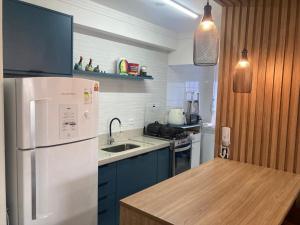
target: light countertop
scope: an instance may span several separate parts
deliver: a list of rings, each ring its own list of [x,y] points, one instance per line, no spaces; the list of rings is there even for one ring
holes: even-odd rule
[[[100,146],[100,150],[98,152],[98,165],[100,166],[111,163],[117,161],[132,157],[149,152],[157,150],[171,146],[169,142],[153,138],[141,136],[133,138],[120,142],[117,142],[112,145],[108,145]],[[101,149],[122,144],[126,144],[124,143],[130,144],[134,144],[140,146],[140,147],[125,151],[116,153],[112,153],[101,150]]]

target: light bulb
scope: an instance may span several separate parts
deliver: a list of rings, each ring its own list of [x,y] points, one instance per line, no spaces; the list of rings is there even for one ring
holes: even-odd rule
[[[212,21],[202,21],[200,24],[201,27],[203,31],[208,31],[214,28],[214,22]]]
[[[242,52],[242,56],[235,68],[235,70],[233,82],[233,91],[237,93],[250,93],[252,88],[252,71],[250,63],[248,59],[248,52],[245,48]]]
[[[250,65],[249,61],[245,59],[241,59],[238,64],[239,67],[244,68],[251,66]]]

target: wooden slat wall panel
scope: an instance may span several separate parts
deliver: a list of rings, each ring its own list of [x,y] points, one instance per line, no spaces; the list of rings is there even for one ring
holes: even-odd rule
[[[278,46],[278,39],[279,27],[278,25],[280,20],[281,14],[280,7],[272,7],[271,12],[271,28],[270,33],[271,35],[268,47],[267,63],[266,67],[265,82],[264,102],[262,106],[263,108],[263,116],[262,131],[264,135],[261,141],[261,148],[266,150],[264,151],[260,151],[261,155],[260,156],[260,162],[263,166],[267,166],[268,164],[269,150],[270,132],[271,110],[272,104],[273,90],[275,70],[275,66],[276,54]],[[277,4],[281,0],[273,0]]]
[[[247,130],[248,119],[247,115],[249,104],[249,96],[247,95],[243,95],[242,98],[242,108],[245,109],[241,111],[241,116],[240,121],[241,121],[239,130],[241,130],[240,138],[239,143],[239,148],[246,145],[246,140],[248,129]],[[246,48],[251,50],[250,51],[252,52],[254,28],[255,24],[254,20],[255,16],[255,8],[250,6],[247,12],[247,22],[246,27],[247,27],[245,43]],[[247,154],[247,147],[244,152],[243,150],[240,155],[240,161],[245,162],[246,162]],[[249,7],[250,5],[250,0],[248,3]]]
[[[288,121],[289,116],[285,116],[289,114],[290,102],[291,86],[292,76],[291,76],[293,69],[293,61],[295,45],[295,38],[294,38],[296,30],[297,10],[299,9],[299,5],[298,0],[292,0],[291,3],[290,21],[288,35],[288,39],[286,47],[285,65],[284,72],[281,102],[280,117],[279,137],[278,144],[278,149],[282,149],[286,148],[287,154],[287,160],[292,161],[296,155],[295,152],[295,148],[290,148],[292,147],[287,146]],[[287,167],[287,171],[292,172],[293,170],[293,164],[289,164]]]
[[[261,45],[262,41],[261,40],[261,36],[263,25],[261,22],[263,17],[263,8],[261,7],[257,9],[255,9],[255,16],[254,21],[255,19],[254,25],[255,29],[253,32],[253,41],[254,45],[252,47],[251,52],[253,52],[253,54],[249,59],[253,65],[253,69],[252,88],[253,93],[250,97],[249,107],[248,112],[248,123],[246,128],[244,129],[247,129],[248,133],[246,144],[247,158],[246,162],[251,163],[253,163],[254,153],[253,147],[254,145],[254,132],[256,111],[257,89],[258,80],[258,66],[260,62]],[[242,147],[241,145],[240,148]]]
[[[271,125],[271,131],[270,129],[271,137],[270,141],[271,143],[270,148],[269,153],[270,151],[270,167],[276,168],[277,157],[278,139],[279,117],[280,112],[281,90],[284,65],[284,50],[286,37],[287,31],[286,33],[287,9],[287,5],[282,5],[278,8],[279,14],[279,21],[276,21],[276,25],[277,29],[274,34],[277,34],[277,42],[272,48],[276,50],[271,54],[275,54],[275,71],[272,73],[270,73],[270,76],[274,76],[273,81],[274,81],[273,86],[273,95],[271,101],[272,106],[270,114],[273,122]],[[290,1],[288,0],[285,2],[287,3]],[[280,4],[283,4],[282,0]],[[269,132],[266,129],[265,132]],[[278,9],[276,7],[274,10]],[[277,25],[280,24],[280,26]]]
[[[241,7],[235,7],[235,12],[234,17],[235,19],[234,28],[237,29],[237,32],[233,31],[234,35],[232,52],[231,57],[231,62],[230,73],[231,75],[234,71],[235,65],[239,58],[239,54],[238,53],[240,48],[240,44],[241,38],[240,39],[241,33],[242,23],[245,24],[245,16],[244,19],[240,19],[243,17],[243,12]],[[230,125],[231,128],[239,122],[237,120],[235,124],[234,121],[234,111],[237,109],[234,107],[237,100],[233,94],[232,91],[233,85],[233,81],[232,76],[230,76],[228,93],[229,99],[228,109],[232,109],[233,110],[228,110],[228,115],[227,120]],[[237,159],[238,156],[238,152],[232,151],[233,159]],[[237,142],[232,142],[234,146],[235,144],[236,146]]]
[[[263,24],[262,31],[261,40],[262,38],[262,43],[260,47],[261,50],[259,58],[258,71],[258,80],[257,91],[256,100],[257,98],[256,105],[256,110],[254,124],[255,125],[254,130],[255,135],[253,140],[254,144],[253,149],[254,147],[254,164],[258,165],[260,164],[261,156],[260,152],[261,146],[262,135],[263,110],[264,98],[263,98],[265,90],[265,83],[266,73],[265,73],[267,65],[268,45],[271,35],[271,29],[270,22],[271,12],[270,7],[263,7],[263,15],[261,23]],[[269,5],[272,0],[266,0],[265,3]],[[254,52],[258,50],[254,49]]]
[[[274,168],[300,174],[300,109],[299,105],[300,97],[300,24],[300,0],[238,0],[224,1],[217,1],[224,4],[221,37],[221,54],[219,72],[219,84],[216,141],[216,154],[219,153],[221,142],[221,127],[226,126],[231,127],[231,144],[230,149],[231,159]],[[232,88],[234,68],[244,47],[248,48],[253,73],[251,94],[242,94],[234,93]]]

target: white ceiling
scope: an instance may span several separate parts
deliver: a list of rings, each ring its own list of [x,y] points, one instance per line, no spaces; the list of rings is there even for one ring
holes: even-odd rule
[[[155,24],[174,31],[180,33],[185,33],[192,32],[196,27],[201,17],[195,20],[171,7],[163,3],[163,0],[92,0],[100,4],[125,13]],[[203,15],[203,8],[207,1],[208,0],[176,0],[180,3],[201,15]],[[220,17],[221,8],[215,2],[211,1],[209,2],[213,7],[213,17]]]

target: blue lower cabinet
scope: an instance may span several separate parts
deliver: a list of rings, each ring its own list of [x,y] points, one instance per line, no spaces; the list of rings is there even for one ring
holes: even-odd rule
[[[167,149],[162,149],[157,151],[157,183],[161,182],[171,177],[172,173],[172,157],[171,152],[169,148],[165,148]]]
[[[99,168],[98,194],[99,198],[98,215],[98,225],[119,225],[120,206],[119,201],[126,197],[149,187],[170,177],[171,175],[171,157],[169,148],[166,148],[130,158],[100,167]]]
[[[115,225],[116,223],[116,206],[115,208],[116,202],[116,163],[111,163],[113,164],[109,164],[99,167],[98,172],[98,225]]]
[[[115,205],[116,203],[115,198],[115,194],[112,195],[104,196],[100,198],[99,197],[98,206],[98,224],[101,225],[115,225],[116,221],[116,209]]]
[[[156,183],[156,176],[157,167],[156,169],[157,161],[157,156],[156,152],[152,152],[145,154],[134,157],[117,162],[117,199],[121,199],[144,189]]]

